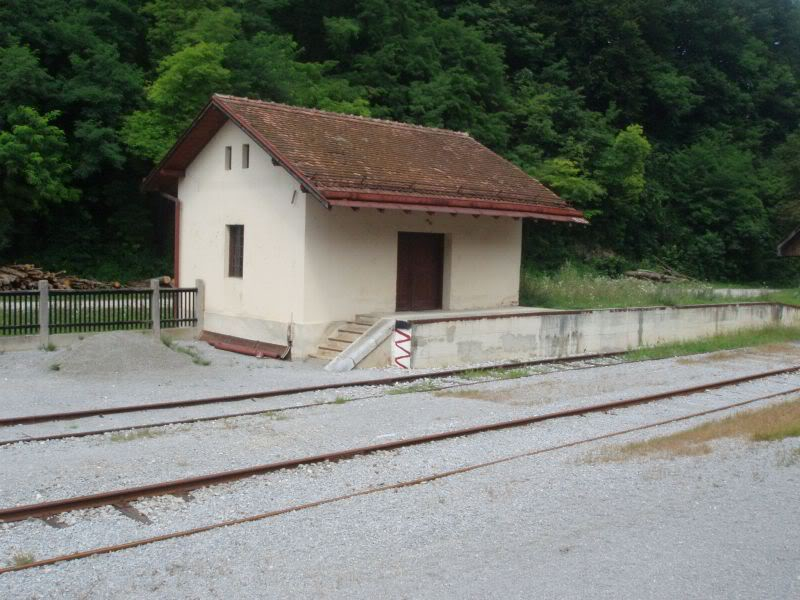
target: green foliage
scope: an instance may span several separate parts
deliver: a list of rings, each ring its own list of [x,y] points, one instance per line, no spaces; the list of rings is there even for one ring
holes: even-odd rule
[[[129,147],[140,156],[156,160],[161,158],[178,136],[191,122],[198,111],[213,93],[225,93],[229,91],[231,72],[222,65],[224,47],[219,43],[199,42],[165,58],[158,66],[158,76],[148,90],[147,98],[151,106],[148,110],[134,112],[126,121],[123,132]]]
[[[2,194],[0,198],[0,249],[8,243],[8,232],[16,214],[27,212],[42,212],[49,205],[78,199],[79,191],[69,186],[70,166],[65,157],[67,146],[63,131],[50,123],[58,114],[54,112],[41,115],[32,107],[21,107],[9,115],[6,128],[0,131],[0,178]]]
[[[0,6],[0,130],[5,146],[0,204],[0,260],[35,259],[89,275],[148,276],[167,268],[170,223],[154,199],[140,196],[137,184],[214,93],[229,93],[342,112],[371,115],[468,132],[586,211],[591,227],[568,229],[561,225],[526,223],[524,257],[541,269],[556,269],[566,260],[583,262],[610,275],[637,263],[667,264],[700,278],[791,281],[800,274],[798,262],[774,258],[774,245],[800,221],[800,5],[787,0],[650,1],[552,0],[322,0],[312,3],[301,0],[5,0]],[[20,106],[35,111],[21,118]]]

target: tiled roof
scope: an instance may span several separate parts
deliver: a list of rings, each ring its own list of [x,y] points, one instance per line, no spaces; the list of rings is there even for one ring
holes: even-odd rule
[[[402,203],[404,198],[432,205],[452,206],[474,201],[483,206],[527,213],[542,209],[543,213],[562,214],[570,220],[582,221],[582,215],[542,184],[465,133],[376,119],[334,113],[230,96],[214,95],[211,104],[236,121],[281,162],[324,198],[367,198],[372,202],[380,202],[382,197]],[[191,152],[181,151],[181,140],[158,168],[162,170],[184,169],[193,157]],[[202,114],[193,127],[203,126]],[[188,131],[184,138],[192,137]]]

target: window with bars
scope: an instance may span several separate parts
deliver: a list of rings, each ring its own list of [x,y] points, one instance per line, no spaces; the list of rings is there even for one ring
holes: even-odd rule
[[[244,225],[228,225],[228,276],[240,278],[243,277],[243,249]]]
[[[249,168],[249,151],[250,147],[249,144],[242,144],[242,168],[245,169]]]

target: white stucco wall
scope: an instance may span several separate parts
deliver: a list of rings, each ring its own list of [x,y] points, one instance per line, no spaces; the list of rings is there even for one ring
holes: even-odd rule
[[[181,201],[180,277],[182,284],[191,285],[197,277],[206,281],[206,330],[277,343],[285,343],[287,323],[303,320],[303,270],[304,258],[305,198],[296,182],[283,168],[273,166],[270,157],[230,121],[213,138],[190,165],[179,185],[179,197]],[[244,224],[244,250],[243,279],[227,277],[227,228],[228,224]],[[250,144],[250,167],[242,169],[242,144]],[[232,169],[225,170],[225,146],[232,146]]]
[[[340,207],[327,210],[309,197],[306,212],[306,227],[304,320],[309,324],[351,319],[356,313],[395,311],[396,297],[397,251],[398,232],[445,233],[445,255],[443,308],[453,310],[517,305],[518,301],[522,227],[521,221],[508,218],[474,217],[469,215],[429,214],[423,212],[379,211],[372,209],[354,210]]]

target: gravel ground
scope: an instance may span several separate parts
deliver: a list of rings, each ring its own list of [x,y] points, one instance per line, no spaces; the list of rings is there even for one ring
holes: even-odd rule
[[[764,597],[792,597],[800,594],[800,518],[795,511],[800,480],[800,442],[797,438],[767,444],[721,443],[711,456],[666,460],[641,460],[619,464],[586,460],[606,442],[515,461],[412,488],[376,494],[268,520],[73,563],[0,576],[0,597],[30,598],[352,597]],[[239,418],[172,428],[127,441],[109,436],[0,447],[0,507],[120,487],[322,451],[642,394],[786,366],[797,361],[797,347],[780,347],[548,374],[523,379],[489,382],[441,392],[389,396],[269,416]],[[175,531],[407,479],[676,416],[800,385],[800,375],[792,374],[664,402],[462,438],[262,476],[192,492],[188,499],[168,496],[133,503],[151,522],[140,523],[109,507],[62,515],[63,529],[32,521],[0,526],[0,565],[25,552],[38,558]],[[623,440],[645,439],[652,431],[629,434]],[[688,425],[660,427],[659,435]]]
[[[800,345],[782,345],[765,349],[722,352],[706,356],[645,362],[640,365],[626,365],[596,373],[593,369],[575,372],[582,364],[544,365],[532,368],[531,372],[544,374],[538,381],[534,404],[542,404],[566,395],[576,399],[588,398],[613,399],[630,387],[630,378],[641,378],[642,385],[653,392],[676,387],[673,371],[678,368],[697,384],[716,378],[728,378],[732,369],[743,374],[795,364],[800,357]],[[0,428],[0,441],[151,424],[195,418],[210,417],[334,401],[337,397],[360,398],[385,392],[387,387],[368,387],[323,391],[297,395],[146,412],[130,413],[66,421]],[[99,403],[82,394],[87,381],[67,381],[61,380],[59,394],[75,398],[73,409],[96,408]],[[513,405],[531,405],[530,394],[524,396],[483,394],[470,390],[460,395],[455,389],[452,396],[464,399],[474,398]],[[0,402],[10,416],[54,411],[45,409],[31,410],[27,400],[10,396],[6,403]],[[104,404],[127,404],[123,391],[114,388]],[[464,380],[451,378],[433,380],[437,386]],[[618,359],[601,359],[606,362],[618,365]],[[273,382],[273,388],[291,387]],[[151,403],[167,399],[152,397]],[[374,371],[366,370],[368,376],[375,375]]]
[[[325,372],[320,361],[297,362],[255,358],[218,350],[202,342],[177,342],[177,346],[192,349],[211,363],[206,366],[195,364],[189,355],[169,349],[151,335],[137,332],[117,332],[88,337],[69,347],[62,347],[50,352],[39,350],[0,353],[0,417],[67,411],[99,406],[112,406],[185,399],[384,377],[409,372],[401,369],[362,369],[341,373]]]
[[[612,442],[604,442],[519,460],[395,492],[380,493],[262,521],[104,556],[0,577],[8,598],[97,598],[316,597],[527,598],[531,597],[786,598],[800,595],[800,517],[796,510],[800,460],[786,461],[800,452],[797,438],[769,443],[722,442],[711,455],[668,460],[651,459],[620,463],[592,462],[590,453]],[[687,399],[679,411],[674,403],[643,406],[620,412],[465,438],[425,447],[410,448],[303,471],[286,472],[228,486],[220,496],[206,497],[203,489],[192,502],[149,508],[155,524],[148,526],[99,510],[83,512],[70,528],[57,530],[35,523],[15,524],[2,538],[18,536],[16,550],[51,555],[82,541],[113,537],[112,530],[126,540],[185,525],[180,513],[217,501],[210,520],[253,509],[264,510],[386,481],[476,461],[689,412],[710,403],[708,398]],[[619,442],[647,438],[651,431],[624,436]],[[735,393],[713,401],[720,405],[735,399]],[[659,430],[659,435],[679,428],[670,425]]]
[[[192,476],[301,456],[333,451],[583,405],[636,396],[728,378],[733,368],[742,375],[790,364],[777,356],[766,366],[758,355],[737,354],[728,360],[698,361],[682,365],[674,361],[628,364],[577,371],[557,372],[530,378],[482,383],[439,392],[381,396],[370,400],[192,424],[45,442],[34,442],[0,447],[0,506],[39,502]],[[742,393],[758,393],[763,389],[775,391],[800,384],[800,373],[741,385]]]

